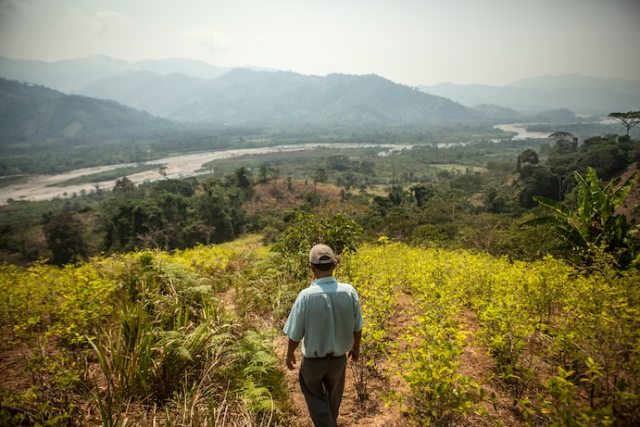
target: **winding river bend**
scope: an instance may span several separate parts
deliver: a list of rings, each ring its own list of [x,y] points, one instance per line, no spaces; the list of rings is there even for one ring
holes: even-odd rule
[[[506,132],[513,132],[517,134],[510,139],[514,140],[537,139],[545,139],[549,137],[549,133],[542,132],[530,131],[526,129],[526,124],[500,124],[493,127],[502,130]]]
[[[394,151],[411,148],[411,145],[386,144],[345,144],[337,143],[329,144],[318,143],[314,144],[298,144],[256,148],[234,149],[179,155],[145,162],[142,164],[158,165],[158,169],[127,175],[129,179],[135,183],[157,180],[163,177],[159,172],[160,165],[167,167],[164,172],[168,178],[180,178],[192,176],[207,172],[202,170],[202,166],[208,162],[215,160],[220,160],[252,155],[264,155],[274,153],[282,153],[304,151],[325,147],[338,149],[353,148],[378,148],[382,150],[377,154],[383,156]],[[88,183],[61,187],[55,185],[73,178],[104,172],[117,168],[137,165],[131,163],[84,168],[53,175],[34,175],[27,177],[26,181],[9,185],[0,189],[0,205],[7,204],[9,200],[22,201],[35,201],[48,200],[58,197],[69,197],[74,193],[79,194],[96,189],[96,184]],[[100,189],[112,189],[116,180],[103,181],[98,184]]]
[[[154,169],[127,175],[130,180],[137,184],[146,181],[153,181],[162,178],[158,170],[162,164],[166,167],[164,172],[168,178],[180,178],[192,176],[208,172],[202,170],[202,166],[210,161],[249,156],[302,151],[306,151],[324,147],[340,149],[351,148],[378,148],[382,150],[377,154],[383,156],[388,155],[396,151],[412,148],[412,145],[384,144],[311,143],[313,144],[295,144],[256,148],[234,149],[178,155],[145,162],[142,164],[158,165],[158,169]],[[53,175],[32,175],[22,182],[13,184],[0,188],[0,205],[7,204],[9,200],[22,201],[35,201],[48,200],[58,197],[69,197],[75,193],[79,194],[93,190],[99,185],[99,189],[112,189],[116,180],[104,181],[97,184],[91,183],[66,186],[55,186],[72,178],[104,172],[117,168],[137,165],[131,163],[84,168]],[[530,132],[521,124],[502,124],[494,127],[504,131],[517,133],[510,139],[521,140],[529,138],[547,138],[548,134],[540,132]],[[442,144],[442,147],[460,145],[466,145],[467,143]]]

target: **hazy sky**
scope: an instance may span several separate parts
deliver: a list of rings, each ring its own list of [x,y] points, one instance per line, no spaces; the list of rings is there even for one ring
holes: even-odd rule
[[[100,54],[126,60],[157,59],[175,57],[193,58],[221,66],[249,65],[322,75],[334,72],[361,74],[375,73],[397,82],[413,85],[449,81],[461,83],[505,84],[523,77],[546,74],[578,73],[586,75],[640,79],[640,0],[216,0],[0,0],[0,55],[18,59],[60,60]]]

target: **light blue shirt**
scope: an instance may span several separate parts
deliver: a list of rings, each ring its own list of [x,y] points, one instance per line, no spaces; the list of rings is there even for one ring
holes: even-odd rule
[[[284,327],[283,332],[292,340],[298,342],[302,341],[302,354],[306,357],[323,357],[327,355],[340,356],[347,353],[352,347],[354,342],[354,332],[360,331],[364,324],[359,299],[357,292],[351,285],[337,282],[333,276],[314,280],[311,286],[301,291],[294,304]]]

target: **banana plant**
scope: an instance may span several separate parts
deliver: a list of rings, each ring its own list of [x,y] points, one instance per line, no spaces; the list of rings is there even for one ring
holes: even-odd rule
[[[638,247],[638,243],[634,240],[634,236],[639,230],[638,225],[631,225],[623,214],[616,213],[616,209],[620,207],[630,192],[636,180],[637,172],[620,184],[620,177],[603,186],[594,168],[589,167],[584,177],[577,170],[574,174],[577,185],[576,190],[576,200],[577,210],[573,210],[556,201],[540,196],[532,197],[538,204],[548,210],[549,214],[523,221],[520,225],[528,225],[549,223],[554,225],[558,230],[563,238],[571,244],[574,249],[585,250],[591,247],[603,247],[607,252],[615,254],[619,262],[625,266],[631,261]]]

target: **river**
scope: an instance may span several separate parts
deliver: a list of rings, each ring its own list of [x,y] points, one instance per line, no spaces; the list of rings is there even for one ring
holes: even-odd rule
[[[144,162],[144,164],[158,165],[158,169],[127,175],[130,180],[137,184],[144,182],[157,180],[162,178],[159,169],[162,164],[166,167],[164,172],[167,178],[182,178],[209,172],[202,170],[202,166],[208,162],[215,160],[220,160],[248,156],[304,151],[325,147],[340,149],[351,148],[377,148],[385,149],[377,154],[381,156],[387,156],[397,151],[412,148],[412,145],[389,144],[380,144],[313,143],[309,144],[295,144],[256,148],[234,149],[180,155]],[[7,204],[9,200],[20,201],[35,201],[48,200],[58,197],[71,197],[74,193],[78,195],[95,190],[98,185],[100,189],[107,190],[113,188],[116,180],[103,181],[96,184],[90,183],[60,187],[54,185],[73,178],[107,171],[117,168],[137,165],[133,163],[93,167],[80,169],[53,175],[29,175],[24,182],[16,183],[0,188],[0,205]],[[529,138],[549,138],[547,133],[526,131],[525,124],[500,124],[493,126],[504,131],[517,133],[510,139],[517,140],[523,140]],[[441,148],[467,145],[468,141],[459,143],[437,144]]]
[[[197,153],[173,156],[146,162],[144,164],[158,164],[158,170],[148,170],[126,176],[135,184],[157,180],[163,177],[159,172],[160,165],[167,167],[164,172],[167,178],[183,178],[208,172],[201,170],[203,165],[210,161],[227,159],[247,156],[304,151],[325,147],[338,149],[353,148],[376,148],[385,149],[377,154],[383,156],[402,149],[410,149],[412,145],[384,144],[349,144],[341,143],[327,144],[318,143],[314,144],[296,144],[257,148],[235,149]],[[7,204],[9,200],[20,201],[35,201],[48,200],[58,197],[69,197],[75,194],[79,195],[96,189],[96,185],[101,189],[107,190],[113,188],[116,180],[104,181],[95,184],[90,183],[60,187],[54,185],[73,178],[107,171],[117,168],[137,165],[133,163],[93,167],[80,169],[53,175],[32,175],[27,177],[26,181],[13,184],[0,188],[0,205]]]
[[[502,130],[506,132],[513,132],[517,134],[510,139],[514,140],[537,139],[545,139],[549,137],[549,133],[543,132],[528,131],[526,128],[527,124],[500,124],[493,127]]]

